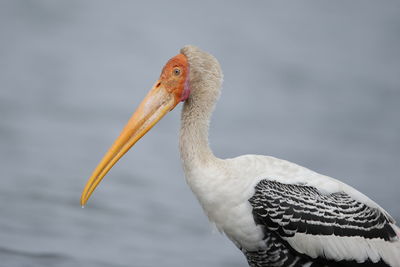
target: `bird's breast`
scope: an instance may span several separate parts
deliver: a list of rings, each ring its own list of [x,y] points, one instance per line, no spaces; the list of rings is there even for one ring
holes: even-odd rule
[[[223,167],[204,166],[200,168],[194,168],[186,172],[186,178],[189,186],[198,199],[209,220],[215,224],[219,231],[223,232],[238,245],[250,250],[258,249],[262,244],[263,232],[260,226],[256,226],[252,213],[252,208],[248,200],[252,194],[251,190],[246,185],[246,180],[238,177],[228,169]]]

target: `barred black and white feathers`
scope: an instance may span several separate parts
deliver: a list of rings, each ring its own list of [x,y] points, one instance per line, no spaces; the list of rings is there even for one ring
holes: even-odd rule
[[[387,216],[383,211],[376,207],[371,207],[354,199],[348,194],[342,191],[328,194],[323,194],[315,187],[298,184],[285,184],[271,180],[263,179],[257,185],[254,194],[249,200],[253,208],[252,212],[256,223],[263,226],[267,239],[274,238],[273,243],[282,245],[279,249],[275,248],[276,255],[281,264],[275,266],[288,266],[297,259],[297,265],[308,258],[312,262],[324,263],[329,266],[336,262],[353,266],[367,264],[371,266],[399,266],[400,262],[399,237],[393,219]],[[254,254],[248,253],[249,262],[254,258]],[[269,247],[264,251],[257,253],[268,253]],[[266,262],[265,266],[270,266],[271,262]],[[263,266],[258,260],[258,266]]]
[[[377,208],[372,208],[351,198],[346,192],[338,192],[325,195],[320,192],[314,187],[301,185],[285,184],[264,179],[257,185],[255,195],[249,200],[253,207],[253,214],[257,222],[264,225],[271,231],[275,231],[282,237],[292,237],[297,233],[304,233],[314,235],[319,235],[330,236],[328,235],[355,237],[358,236],[368,239],[379,238],[388,241],[394,241],[398,239],[397,235],[390,224],[395,222],[390,218],[387,218],[382,211]]]

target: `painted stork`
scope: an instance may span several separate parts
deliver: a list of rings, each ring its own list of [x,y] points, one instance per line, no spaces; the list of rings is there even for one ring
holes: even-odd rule
[[[178,55],[169,60],[164,67],[158,80],[134,113],[117,139],[94,171],[83,190],[81,201],[83,207],[99,183],[116,162],[167,113],[180,102],[184,102],[181,117],[180,142],[180,152],[187,183],[196,196],[209,219],[244,253],[250,266],[256,267],[273,266],[400,266],[400,231],[392,217],[376,203],[352,187],[334,179],[287,161],[268,156],[254,155],[246,155],[229,159],[216,158],[208,145],[208,134],[210,118],[216,102],[219,97],[222,80],[222,72],[218,61],[211,55],[194,46],[184,46]]]

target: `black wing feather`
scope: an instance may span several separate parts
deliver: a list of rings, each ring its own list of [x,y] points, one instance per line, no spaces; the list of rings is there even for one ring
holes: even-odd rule
[[[268,230],[276,232],[280,237],[289,237],[293,236],[297,233],[305,233],[313,235],[325,235],[348,236],[350,237],[359,236],[370,239],[375,238],[380,238],[388,241],[396,239],[396,234],[390,224],[389,220],[379,209],[370,207],[353,199],[353,198],[344,192],[339,192],[328,194],[323,194],[314,187],[310,186],[302,185],[285,184],[269,180],[261,180],[257,185],[255,189],[255,193],[249,200],[253,208],[253,213],[256,223],[264,225]]]

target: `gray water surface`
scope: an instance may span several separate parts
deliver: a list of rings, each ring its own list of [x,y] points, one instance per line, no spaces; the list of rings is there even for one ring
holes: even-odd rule
[[[225,75],[223,94],[213,117],[209,139],[215,154],[224,158],[250,153],[270,155],[292,161],[350,184],[374,199],[399,220],[400,112],[400,3],[395,1],[200,1],[189,3],[185,1],[52,1],[48,0],[22,1],[9,0],[0,2],[0,169],[0,266],[10,267],[29,266],[139,267],[156,266],[176,267],[181,266],[201,267],[208,266],[235,267],[246,266],[245,259],[226,237],[213,230],[185,182],[178,155],[179,106],[169,114],[118,163],[98,188],[85,209],[80,208],[79,198],[85,182],[138,104],[156,80],[165,62],[187,44],[194,44],[214,54],[220,61]]]

